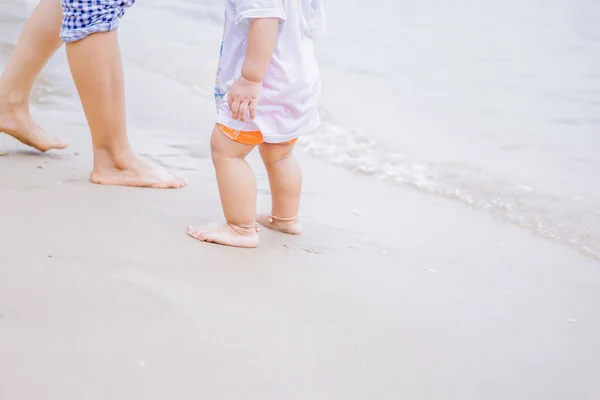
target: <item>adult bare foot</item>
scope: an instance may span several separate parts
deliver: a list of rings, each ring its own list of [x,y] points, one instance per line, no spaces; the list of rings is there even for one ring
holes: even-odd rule
[[[298,221],[297,217],[286,219],[278,218],[273,216],[269,214],[262,214],[257,217],[257,222],[261,225],[269,229],[288,234],[293,235],[300,235],[303,231],[302,227]]]
[[[206,242],[241,248],[256,248],[259,243],[259,239],[256,227],[243,227],[227,224],[222,225],[218,224],[210,224],[210,225],[198,227],[188,227],[188,235],[198,240]]]
[[[171,173],[165,169],[150,162],[138,156],[134,156],[126,163],[122,163],[118,164],[112,161],[96,162],[90,180],[96,184],[116,186],[144,187],[148,188],[169,189],[181,188],[187,185],[187,180]]]
[[[51,137],[34,121],[28,111],[20,107],[16,108],[5,104],[0,100],[0,133],[5,133],[13,137],[21,142],[38,150],[44,152],[53,149],[65,149],[69,145],[68,141]]]

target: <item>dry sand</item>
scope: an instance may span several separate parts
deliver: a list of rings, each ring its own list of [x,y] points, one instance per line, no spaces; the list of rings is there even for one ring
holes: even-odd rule
[[[0,173],[0,400],[185,399],[283,399],[590,400],[600,398],[600,318],[600,265],[568,248],[540,238],[462,205],[407,189],[401,190],[330,166],[301,154],[306,176],[302,215],[307,234],[297,238],[263,231],[259,250],[240,250],[199,243],[185,236],[185,226],[221,218],[221,212],[207,145],[214,106],[210,98],[193,95],[188,89],[127,63],[128,99],[132,142],[140,152],[187,175],[191,185],[184,190],[164,191],[95,186],[87,182],[91,166],[90,138],[71,86],[64,96],[34,107],[35,115],[48,130],[73,140],[69,150],[39,156],[6,137],[0,137]],[[268,185],[256,157],[261,207],[268,208]],[[64,66],[64,54],[58,55],[58,65]]]

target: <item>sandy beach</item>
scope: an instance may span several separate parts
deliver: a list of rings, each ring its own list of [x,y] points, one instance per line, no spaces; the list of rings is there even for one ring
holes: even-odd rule
[[[0,207],[0,400],[232,399],[591,400],[600,398],[600,318],[600,264],[574,249],[519,228],[490,213],[407,187],[398,187],[322,162],[305,152],[300,154],[306,177],[301,215],[306,233],[296,238],[262,230],[260,248],[251,251],[202,244],[185,236],[185,226],[222,218],[208,144],[214,110],[212,98],[134,61],[138,50],[124,39],[125,66],[131,141],[138,152],[186,176],[191,184],[183,190],[166,191],[97,186],[88,183],[92,157],[88,130],[61,50],[44,73],[37,88],[33,114],[45,129],[72,141],[68,150],[39,155],[3,135],[0,140]],[[8,2],[9,13],[0,8],[0,70],[5,62],[30,7]],[[264,170],[255,154],[251,160],[259,177],[259,208],[268,210],[269,192]]]

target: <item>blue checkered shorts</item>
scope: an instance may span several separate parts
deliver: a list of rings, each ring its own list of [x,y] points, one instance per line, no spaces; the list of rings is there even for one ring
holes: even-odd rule
[[[118,19],[123,16],[125,9],[133,5],[136,0],[61,0],[63,15],[62,26],[60,36],[64,42],[74,42],[83,39],[91,34],[99,32],[106,32],[118,29]]]

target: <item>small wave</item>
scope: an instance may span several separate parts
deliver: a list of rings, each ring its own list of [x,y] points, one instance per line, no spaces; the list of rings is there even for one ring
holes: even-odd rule
[[[527,185],[496,179],[484,171],[464,164],[452,163],[434,164],[417,162],[399,154],[391,154],[378,143],[361,134],[324,121],[321,126],[315,133],[304,138],[301,144],[304,151],[334,165],[343,167],[372,176],[378,179],[400,185],[405,185],[424,191],[459,201],[470,206],[491,212],[520,227],[528,229],[546,238],[564,243],[595,259],[600,260],[600,232],[591,230],[593,226],[600,227],[600,216],[596,204],[583,198],[571,197],[567,198],[541,193]]]

